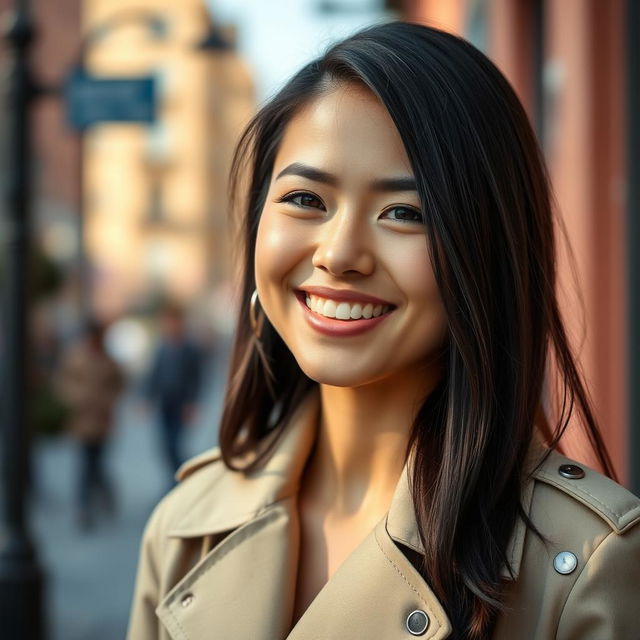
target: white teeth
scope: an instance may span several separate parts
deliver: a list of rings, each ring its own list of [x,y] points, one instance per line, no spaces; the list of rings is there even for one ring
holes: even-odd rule
[[[356,320],[362,318],[369,319],[388,312],[392,309],[392,305],[387,305],[367,303],[363,305],[362,303],[339,302],[313,295],[307,294],[305,300],[307,307],[313,311],[329,318],[336,318],[340,320]]]
[[[336,314],[337,306],[335,302],[331,300],[326,300],[322,309],[323,310],[318,312],[327,317],[331,318],[335,318]]]
[[[335,316],[337,319],[346,320],[350,319],[351,311],[349,303],[342,302],[337,305]]]

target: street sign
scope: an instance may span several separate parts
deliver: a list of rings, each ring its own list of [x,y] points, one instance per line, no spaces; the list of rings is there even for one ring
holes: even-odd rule
[[[65,88],[66,118],[71,127],[81,131],[95,124],[107,122],[132,122],[152,124],[155,120],[156,102],[155,78],[151,76],[131,77],[100,77],[92,75],[81,69],[77,69],[70,75]]]

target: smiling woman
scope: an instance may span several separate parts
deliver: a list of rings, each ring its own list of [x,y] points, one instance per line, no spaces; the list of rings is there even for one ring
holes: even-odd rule
[[[555,298],[555,249],[550,191],[542,158],[524,111],[506,80],[486,57],[462,39],[429,27],[396,22],[363,29],[299,71],[254,118],[239,141],[231,176],[232,207],[242,227],[242,303],[217,447],[186,463],[178,473],[180,484],[159,503],[145,529],[129,633],[131,639],[216,637],[270,640],[429,638],[567,640],[635,637],[640,561],[640,501],[609,478],[563,457],[555,450],[573,412],[587,431],[606,474],[614,475],[566,338]],[[561,383],[558,410],[546,381],[547,372]]]
[[[440,378],[438,357],[447,333],[447,320],[427,250],[426,232],[411,165],[389,113],[371,90],[354,83],[339,83],[305,106],[290,120],[280,144],[258,226],[255,255],[255,281],[261,304],[270,322],[308,377],[325,384],[323,394],[332,394],[331,406],[355,402],[355,389],[385,400],[375,413],[396,405],[389,394],[396,388],[406,399],[410,386],[416,401],[428,390],[423,387],[426,370],[431,379]],[[368,433],[373,433],[373,422],[369,421]],[[330,386],[349,388],[330,390]]]

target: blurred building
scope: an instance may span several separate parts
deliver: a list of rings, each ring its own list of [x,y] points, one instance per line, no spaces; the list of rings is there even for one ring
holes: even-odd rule
[[[462,34],[487,53],[500,67],[519,94],[537,130],[547,158],[559,210],[575,256],[577,269],[574,273],[560,229],[558,233],[560,295],[570,335],[584,371],[604,435],[622,481],[630,483],[633,445],[637,437],[630,427],[629,406],[638,390],[630,388],[628,355],[633,328],[629,326],[630,291],[630,258],[627,254],[627,235],[632,232],[626,212],[626,196],[630,189],[627,158],[631,157],[629,130],[638,114],[624,109],[631,85],[631,70],[625,56],[627,27],[625,15],[632,3],[619,0],[409,0],[405,17]],[[585,444],[575,433],[565,447],[579,459],[589,460]],[[576,279],[582,300],[576,295]]]
[[[156,76],[159,98],[157,121],[151,125],[109,123],[94,126],[84,138],[84,188],[85,246],[92,269],[91,305],[99,314],[111,316],[151,301],[155,297],[168,297],[187,302],[229,277],[226,192],[227,174],[233,147],[241,128],[256,109],[251,75],[233,47],[235,35],[231,28],[215,31],[201,0],[85,0],[83,8],[83,30],[92,40],[85,57],[89,72],[100,77]]]
[[[37,83],[48,90],[45,96],[35,102],[32,116],[33,200],[34,247],[41,263],[51,270],[59,269],[61,273],[75,262],[78,250],[77,207],[79,190],[78,171],[79,153],[76,139],[64,124],[64,106],[56,92],[77,55],[80,44],[80,26],[81,0],[59,0],[55,3],[38,0],[32,2],[32,12],[35,29],[32,56],[32,67]],[[62,334],[73,331],[74,318],[65,313],[65,308],[74,306],[73,282],[69,281],[59,295],[59,313],[50,314],[47,331],[55,324]],[[0,109],[0,142],[5,152],[0,159],[0,187],[4,197],[6,190],[5,180],[8,172],[3,167],[12,160],[7,153],[6,122],[9,107],[3,94]],[[0,12],[6,24],[16,4],[12,0],[0,0]],[[9,49],[5,46],[0,52],[1,75],[6,79]],[[0,207],[6,206],[6,198],[2,197]],[[36,291],[36,296],[41,299],[41,292]],[[3,93],[7,85],[3,82]]]

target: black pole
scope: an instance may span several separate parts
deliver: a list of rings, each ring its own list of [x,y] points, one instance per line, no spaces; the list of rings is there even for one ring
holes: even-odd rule
[[[640,304],[640,112],[640,3],[636,0],[626,0],[626,75],[627,154],[627,243],[628,291],[628,349],[629,445],[629,470],[630,488],[640,496]]]
[[[26,525],[25,512],[29,454],[29,431],[26,417],[27,395],[27,319],[28,285],[27,275],[31,210],[30,153],[30,107],[35,94],[29,63],[29,53],[33,32],[27,0],[17,0],[12,22],[5,36],[12,53],[11,65],[8,77],[8,175],[5,222],[6,251],[4,316],[2,398],[4,409],[0,428],[1,482],[0,519],[0,633],[2,637],[24,640],[41,640],[44,636],[43,595],[43,576]]]

